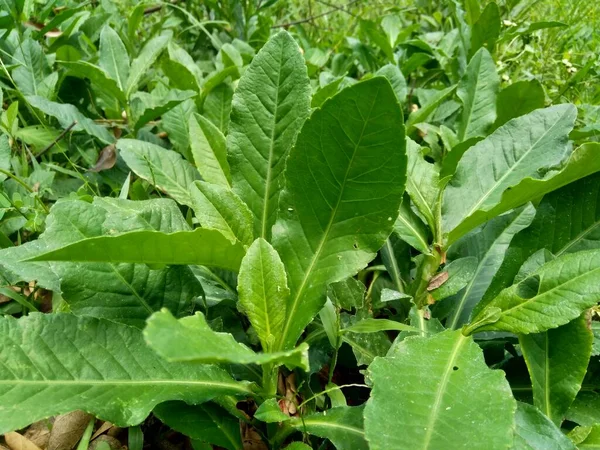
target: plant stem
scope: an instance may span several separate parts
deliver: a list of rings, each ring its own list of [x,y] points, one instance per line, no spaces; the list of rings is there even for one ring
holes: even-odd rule
[[[275,397],[277,392],[278,378],[279,373],[278,369],[272,364],[266,364],[262,366],[263,371],[262,382],[262,386],[267,398]]]

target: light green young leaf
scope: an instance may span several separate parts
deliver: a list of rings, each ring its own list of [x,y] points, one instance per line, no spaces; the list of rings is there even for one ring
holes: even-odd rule
[[[193,162],[193,157],[190,148],[190,142],[189,121],[191,117],[196,111],[194,100],[190,99],[179,104],[170,110],[164,113],[161,118],[161,128],[166,131],[169,139],[175,149],[185,157],[188,161]]]
[[[485,136],[487,131],[496,119],[496,97],[500,84],[500,78],[497,73],[494,61],[488,50],[480,48],[470,61],[465,73],[458,84],[457,93],[463,104],[463,108],[458,125],[457,136],[460,142],[479,136]]]
[[[192,90],[183,91],[175,89],[170,89],[164,95],[160,96],[155,93],[138,92],[132,95],[130,102],[134,124],[134,132],[136,132],[150,121],[159,117],[184,101],[194,97],[197,94]]]
[[[97,138],[105,144],[109,144],[114,143],[115,139],[113,135],[105,128],[97,124],[92,120],[80,113],[78,109],[73,105],[54,102],[40,96],[27,96],[26,99],[30,105],[38,109],[44,113],[57,119],[61,126],[66,129],[71,126],[73,122],[77,122],[72,131],[83,131]]]
[[[400,213],[394,225],[394,232],[404,241],[422,253],[430,254],[429,245],[429,234],[425,224],[422,221],[415,213],[411,207],[409,198],[405,197],[400,208]]]
[[[475,324],[493,308],[501,310],[495,322],[480,327],[472,326],[469,332],[489,330],[507,331],[520,334],[539,333],[565,324],[578,317],[584,310],[593,306],[600,300],[600,250],[588,250],[575,253],[566,254],[543,265],[522,281],[503,290],[478,313],[471,322]]]
[[[27,38],[18,44],[12,59],[17,66],[12,72],[12,77],[20,92],[26,96],[40,96],[44,98],[49,98],[53,92],[54,86],[44,82],[47,77],[51,75],[51,69],[47,61],[46,56],[40,44],[31,38]]]
[[[177,320],[168,310],[164,309],[159,312],[153,314],[148,320],[144,333],[145,338],[150,347],[166,360],[170,362],[187,362],[202,363],[267,364],[271,363],[284,364],[291,368],[298,367],[306,371],[308,370],[308,345],[304,343],[290,351],[270,353],[256,353],[248,347],[235,341],[234,337],[229,333],[214,332],[209,326],[203,314],[199,311],[194,315]]]
[[[122,262],[161,265],[202,265],[236,271],[238,270],[245,251],[240,243],[233,243],[216,230],[199,228],[193,231],[184,231],[172,233],[164,233],[156,231],[135,231],[113,236],[100,236],[81,240],[34,257],[26,261],[69,261],[92,262],[107,262],[118,263]]]
[[[287,421],[291,419],[291,417],[283,413],[280,408],[277,399],[271,398],[263,402],[259,407],[255,413],[254,417],[259,420],[266,423],[274,423]]]
[[[413,131],[416,125],[426,121],[430,114],[432,114],[442,102],[448,98],[455,90],[457,86],[452,86],[439,91],[428,100],[426,104],[421,105],[421,108],[411,113],[406,122],[407,133]]]
[[[512,443],[513,425],[513,416],[517,405],[502,371],[488,369],[482,351],[472,338],[463,336],[460,330],[443,332],[428,338],[417,337],[405,339],[393,347],[388,357],[376,359],[368,368],[368,375],[373,385],[370,398],[365,409],[365,431],[370,450],[404,449],[435,449],[454,448],[484,448],[492,450],[506,449]],[[423,386],[423,376],[427,377],[427,387]],[[397,426],[402,423],[402,432],[398,432]]]
[[[530,225],[536,213],[535,208],[530,204],[522,209],[493,219],[455,243],[449,250],[449,257],[453,259],[463,257],[474,256],[477,260],[476,269],[465,288],[453,298],[449,299],[454,305],[446,322],[446,328],[455,329],[467,323],[473,309],[482,298],[502,263],[507,250],[512,240],[517,233]]]
[[[246,247],[250,246],[253,241],[253,227],[252,225],[253,217],[248,208],[233,191],[225,187],[200,181],[197,181],[192,184],[190,193],[194,204],[194,209],[197,219],[203,228],[214,229],[219,231],[233,242],[238,241]]]
[[[163,70],[169,79],[173,86],[179,89],[186,90],[190,89],[199,92],[202,81],[202,72],[191,56],[182,48],[171,41],[168,45],[168,59],[164,59],[162,66]]]
[[[457,167],[456,172],[445,189],[442,207],[442,222],[445,233],[449,233],[448,242],[453,242],[474,227],[469,217],[478,211],[489,211],[502,202],[503,193],[509,189],[516,190],[515,186],[527,178],[542,178],[545,171],[561,163],[569,151],[568,135],[573,126],[577,111],[573,105],[566,104],[535,111],[525,116],[512,120],[498,129],[487,138],[477,143],[464,154]],[[533,198],[529,197],[523,203]]]
[[[130,63],[127,51],[122,41],[117,33],[109,26],[105,26],[102,30],[100,34],[99,61],[99,65],[118,85],[120,91],[125,92],[127,88],[127,80],[129,76]]]
[[[411,139],[407,139],[407,148],[408,162],[406,190],[413,202],[426,220],[431,230],[436,229],[435,212],[435,207],[438,201],[439,195],[439,171],[434,165],[427,162],[421,153],[419,145]]]
[[[402,331],[418,333],[420,330],[411,326],[395,321],[386,319],[365,318],[341,330],[342,333],[348,332],[357,333],[372,333],[380,331],[390,331],[388,330]]]
[[[374,74],[377,76],[382,76],[388,79],[395,93],[397,98],[400,103],[404,103],[408,92],[407,88],[407,84],[403,74],[396,64],[387,64],[381,68]]]
[[[368,450],[369,447],[366,441],[363,426],[363,406],[356,407],[341,407],[333,408],[321,413],[316,413],[303,417],[302,419],[296,418],[290,422],[291,426],[300,431],[304,432],[323,438],[329,439],[333,444],[337,450]]]
[[[169,401],[156,406],[152,413],[169,427],[193,439],[200,440],[230,450],[243,450],[239,420],[230,415],[223,409],[212,403],[206,403],[199,405],[189,405],[180,401]]]
[[[495,129],[503,125],[510,120],[529,113],[537,109],[544,107],[545,101],[545,95],[544,90],[541,84],[538,80],[534,79],[533,80],[519,81],[508,86],[500,91],[497,97],[497,117],[493,127]]]
[[[280,339],[286,314],[286,306],[289,295],[285,269],[278,254],[269,243],[262,238],[258,238],[249,248],[242,262],[238,278],[238,287],[239,303],[248,317],[261,342],[264,351],[269,352]]]
[[[191,185],[195,180],[199,180],[200,176],[194,167],[177,152],[143,141],[132,139],[121,139],[116,143],[121,156],[132,171],[172,197],[176,201],[188,206],[194,206],[190,193]]]
[[[566,435],[534,406],[522,402],[518,402],[515,417],[516,428],[512,450],[536,450],[540,449],[549,450],[576,450],[576,448]]]
[[[157,404],[169,400],[183,400],[195,403],[201,403],[222,395],[248,395],[252,393],[245,384],[235,381],[223,370],[214,366],[177,363],[167,364],[144,343],[142,332],[137,329],[113,322],[58,313],[50,314],[35,313],[17,320],[9,316],[0,317],[0,340],[10,343],[11,351],[0,356],[0,400],[3,405],[18,405],[17,409],[10,407],[0,408],[0,433],[20,429],[33,422],[55,415],[79,409],[88,411],[98,418],[122,427],[137,425],[143,421]]]
[[[305,63],[298,46],[289,33],[282,31],[271,38],[258,53],[242,77],[234,94],[227,143],[229,161],[232,167],[233,189],[249,207],[255,218],[254,227],[255,235],[269,240],[272,226],[276,221],[279,196],[284,184],[283,174],[286,158],[299,130],[309,114],[310,100],[310,86]]]
[[[287,162],[285,195],[282,200],[279,220],[273,229],[273,245],[278,252],[286,268],[291,291],[280,349],[292,348],[305,327],[324,305],[327,285],[354,275],[373,259],[389,235],[398,214],[404,188],[406,167],[404,130],[401,111],[389,83],[381,77],[376,77],[344,89],[314,112],[303,128]]]
[[[99,90],[102,90],[118,99],[122,103],[126,102],[125,94],[121,89],[116,81],[109,77],[108,73],[101,68],[85,61],[60,61],[60,64],[69,69],[69,73],[80,78],[86,78],[90,80],[95,88]]]
[[[161,35],[151,39],[146,43],[137,57],[132,62],[126,84],[126,96],[129,98],[134,91],[138,86],[141,79],[156,60],[160,54],[165,48],[172,36],[167,35]]]
[[[587,143],[575,149],[566,163],[560,169],[551,171],[542,180],[531,177],[525,178],[513,187],[504,191],[498,204],[490,209],[476,211],[462,222],[461,226],[451,233],[449,237],[449,243],[453,242],[468,231],[490,219],[514,208],[522,205],[547,193],[560,188],[570,183],[593,173],[600,171],[600,143]]]
[[[10,171],[11,165],[10,161],[11,155],[11,148],[8,134],[1,133],[0,138],[0,168],[6,171]],[[0,172],[0,182],[4,181],[7,176]]]
[[[588,327],[587,318],[583,315],[578,318],[560,327],[536,334],[519,335],[519,343],[528,368],[532,383],[534,404],[556,425],[560,426],[571,404],[579,391],[589,363],[592,346],[593,336],[591,331]]]
[[[193,114],[189,120],[189,129],[192,154],[196,165],[204,180],[210,183],[230,188],[230,179],[231,179],[229,163],[227,161],[226,139],[222,132],[212,123],[204,117],[198,114]]]
[[[593,426],[585,427],[576,427],[568,436],[576,441],[578,450],[587,450],[585,449],[595,450],[600,447],[600,424],[594,424]]]

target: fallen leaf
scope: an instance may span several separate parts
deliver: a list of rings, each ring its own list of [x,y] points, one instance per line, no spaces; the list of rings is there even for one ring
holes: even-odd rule
[[[43,449],[47,447],[49,441],[52,424],[50,420],[42,420],[31,424],[23,435],[33,443],[39,447]]]
[[[88,171],[92,172],[98,172],[112,168],[115,165],[117,157],[116,148],[114,144],[110,144],[102,149],[100,153],[97,161],[95,166]]]
[[[5,440],[7,444],[11,450],[42,450],[38,446],[22,435],[16,432],[9,432],[4,435]]]
[[[57,416],[51,431],[48,446],[48,450],[71,450],[80,440],[88,424],[93,416],[82,411],[75,411],[70,413]]]
[[[113,426],[113,424],[107,421],[105,421],[92,436],[91,439],[92,440],[96,439],[99,436],[105,433],[110,430]]]

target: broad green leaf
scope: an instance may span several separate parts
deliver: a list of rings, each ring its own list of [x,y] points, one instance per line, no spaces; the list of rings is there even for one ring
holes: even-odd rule
[[[404,130],[401,111],[387,79],[376,77],[345,89],[317,109],[305,124],[287,161],[285,194],[282,198],[280,217],[273,229],[273,245],[278,252],[286,268],[291,295],[288,304],[280,349],[292,348],[305,327],[324,305],[327,285],[354,275],[373,259],[389,235],[398,214],[404,188],[406,165]]]
[[[123,262],[159,265],[202,265],[238,271],[244,252],[242,245],[238,243],[232,243],[218,231],[199,228],[193,231],[184,231],[172,233],[165,233],[154,231],[135,231],[113,236],[100,236],[82,240],[34,257],[27,261],[70,261],[93,262],[111,262],[116,263]]]
[[[341,84],[343,83],[345,77],[338,77],[331,82],[325,85],[316,91],[313,95],[311,101],[311,107],[316,108],[321,107],[323,103],[337,93]]]
[[[429,246],[429,234],[425,225],[412,209],[410,204],[410,200],[405,197],[400,208],[400,213],[394,225],[394,232],[404,241],[422,253],[430,253]]]
[[[387,319],[383,319],[365,318],[341,330],[342,332],[363,333],[372,333],[380,331],[387,331],[391,330],[413,332],[419,332],[419,329],[413,327],[399,322]]]
[[[88,411],[98,418],[122,427],[137,425],[143,421],[157,404],[169,400],[184,400],[190,403],[201,403],[221,395],[252,395],[247,386],[234,380],[223,370],[214,366],[177,363],[167,364],[144,343],[142,332],[134,328],[108,321],[57,313],[51,314],[33,314],[17,320],[9,316],[0,317],[0,337],[7,345],[0,359],[0,400],[3,405],[18,405],[18,408],[0,408],[0,433],[22,428],[31,423],[55,415],[81,409]]]
[[[11,155],[11,148],[8,134],[0,134],[0,169],[7,171],[10,171],[11,167],[10,161]],[[7,176],[0,172],[0,182],[4,181]]]
[[[499,330],[521,334],[538,333],[563,325],[578,317],[584,310],[593,306],[600,300],[600,250],[588,250],[564,255],[543,265],[523,280],[503,290],[478,313],[471,323],[470,331]],[[478,323],[497,309],[493,322],[479,326]]]
[[[220,129],[222,133],[227,134],[230,118],[230,114],[232,105],[233,91],[232,87],[226,83],[222,83],[210,90],[210,91],[206,96],[203,106],[203,115],[207,118],[216,126]]]
[[[579,450],[584,450],[588,449],[595,450],[600,448],[600,424],[596,424],[588,428],[590,429],[586,431],[586,437],[581,441],[576,443]]]
[[[248,347],[235,341],[234,337],[229,333],[214,332],[209,326],[203,314],[197,311],[195,315],[177,320],[167,309],[153,314],[148,320],[144,333],[145,338],[148,343],[161,357],[170,362],[221,363],[250,364],[265,364],[272,363],[285,364],[291,368],[298,367],[308,371],[308,344],[302,344],[295,349],[286,352],[264,353],[256,353]]]
[[[291,443],[287,446],[286,446],[284,450],[312,450],[312,447],[311,447],[306,444],[302,442],[297,441]]]
[[[438,108],[440,104],[455,92],[456,86],[452,86],[439,91],[434,95],[430,97],[427,103],[423,104],[420,109],[411,113],[406,122],[407,133],[414,130],[415,125],[426,121],[429,116]]]
[[[403,74],[397,66],[393,64],[387,64],[381,68],[374,74],[377,76],[382,76],[388,79],[390,83],[399,102],[404,103],[408,92],[407,88],[407,84]]]
[[[429,293],[435,301],[439,301],[456,294],[469,284],[477,272],[479,264],[478,258],[474,256],[467,256],[456,259],[452,258],[452,261],[444,266],[443,271],[448,274],[448,278],[440,287],[430,290]]]
[[[262,238],[258,238],[249,248],[242,262],[238,278],[238,287],[239,303],[249,319],[261,342],[263,349],[268,352],[280,340],[282,329],[286,314],[286,306],[289,295],[285,269],[278,254],[269,243]]]
[[[83,131],[97,138],[102,142],[106,144],[114,143],[115,139],[113,135],[105,128],[97,124],[92,120],[81,114],[75,106],[70,104],[53,102],[40,96],[27,96],[26,99],[30,105],[38,109],[44,113],[57,119],[61,126],[66,129],[76,122],[72,129],[74,131]]]
[[[577,109],[571,104],[555,106],[533,112],[525,116],[512,120],[485,139],[477,143],[466,152],[458,164],[456,172],[445,189],[442,207],[442,221],[445,234],[449,232],[448,243],[452,242],[474,227],[469,217],[478,211],[489,211],[502,202],[502,194],[511,187],[514,191],[517,184],[526,178],[542,178],[545,171],[561,163],[569,151],[568,134],[573,127]]]
[[[129,76],[130,60],[126,49],[118,34],[111,28],[105,25],[100,34],[99,61],[99,66],[115,81],[122,92],[125,92],[127,88],[127,80]]]
[[[261,404],[257,410],[254,415],[255,418],[266,423],[273,423],[287,421],[291,419],[291,417],[283,413],[280,408],[277,399],[271,398],[265,401]]]
[[[189,405],[179,400],[162,403],[154,408],[153,414],[169,427],[193,439],[200,440],[230,450],[243,450],[239,420],[230,415],[223,409],[212,403],[206,403],[199,405]]]
[[[357,362],[358,366],[368,365],[372,363],[375,358],[379,356],[385,356],[389,350],[391,345],[390,339],[384,331],[378,331],[367,333],[355,333],[352,331],[348,330],[341,334],[342,341],[350,345]],[[343,313],[340,316],[342,328],[349,328],[365,319],[366,314],[354,315]]]
[[[12,56],[12,60],[17,66],[12,72],[12,77],[19,91],[25,96],[40,96],[46,98],[50,97],[54,90],[54,86],[44,82],[51,73],[51,68],[47,61],[46,56],[40,44],[36,41],[30,38],[26,38],[17,45],[15,52]]]
[[[576,448],[566,435],[534,406],[524,403],[518,402],[515,417],[516,426],[513,446],[510,448],[516,450],[574,450]]]
[[[232,170],[233,189],[249,207],[255,217],[254,228],[255,235],[270,240],[271,229],[276,220],[279,196],[284,184],[283,174],[286,158],[299,130],[309,113],[310,99],[310,86],[303,57],[298,46],[289,33],[282,31],[270,39],[254,58],[242,77],[234,94],[227,143],[228,155]]]
[[[528,205],[524,208],[493,219],[462,238],[450,247],[448,255],[451,259],[472,256],[477,258],[477,264],[473,276],[462,291],[453,298],[448,300],[453,302],[454,306],[446,323],[447,328],[455,329],[467,323],[475,305],[480,301],[502,263],[508,247],[516,234],[530,225],[536,213],[535,209],[532,205]]]
[[[229,188],[231,179],[229,163],[227,161],[226,139],[222,132],[206,118],[198,114],[193,114],[189,119],[189,129],[192,154],[196,165],[204,180],[210,183],[223,186]]]
[[[545,196],[537,208],[535,218],[530,227],[520,232],[516,235],[508,249],[503,262],[491,285],[486,292],[482,303],[486,303],[498,295],[502,289],[511,285],[515,281],[515,277],[525,262],[541,249],[546,249],[556,256],[588,249],[600,248],[600,174],[594,174],[563,187]]]
[[[62,65],[69,69],[69,73],[77,77],[89,79],[97,90],[101,90],[114,97],[124,104],[126,100],[124,93],[121,89],[116,81],[109,77],[108,73],[101,68],[85,61],[60,61],[61,65]]]
[[[238,241],[246,247],[250,246],[253,241],[253,227],[252,225],[253,217],[248,208],[233,191],[225,187],[200,181],[197,181],[192,184],[190,192],[194,206],[196,217],[203,228],[213,229],[217,230],[233,242]]]
[[[177,152],[143,141],[131,139],[120,139],[117,144],[120,155],[132,171],[166,193],[178,202],[188,206],[194,206],[190,193],[190,188],[194,181],[200,179],[198,172],[190,163],[182,158]]]
[[[406,285],[410,279],[410,248],[406,243],[396,236],[392,234],[386,241],[379,252],[382,261],[393,283],[395,291],[399,294],[405,292]]]
[[[359,309],[363,307],[364,299],[366,292],[366,288],[364,284],[356,279],[351,277],[339,282],[333,283],[328,286],[327,294],[328,298],[338,307],[350,311],[354,308]]]
[[[130,101],[133,118],[135,123],[134,127],[134,131],[138,130],[150,121],[159,117],[181,103],[195,96],[195,92],[190,90],[184,91],[174,89],[170,89],[164,95],[160,96],[155,93],[156,91],[152,93],[138,92],[132,95]]]
[[[189,120],[196,111],[196,107],[193,99],[184,101],[162,115],[161,120],[161,128],[166,131],[169,139],[175,149],[185,157],[188,161],[193,162],[193,157],[190,148],[190,143]]]
[[[172,36],[167,35],[161,35],[151,39],[146,43],[137,57],[132,61],[127,80],[125,92],[128,99],[138,86],[142,78],[150,68],[167,45]]]
[[[341,407],[333,408],[321,413],[316,413],[300,418],[296,418],[289,422],[296,429],[319,437],[329,439],[334,445],[337,450],[367,450],[369,447],[365,439],[365,434],[363,428],[363,406],[356,407]]]
[[[425,219],[432,230],[436,228],[435,213],[435,207],[438,201],[439,195],[439,172],[435,165],[426,162],[421,153],[420,146],[411,139],[407,139],[407,149],[408,161],[406,189],[411,199]]]
[[[169,79],[173,86],[179,89],[186,90],[190,89],[199,92],[202,81],[202,71],[196,64],[191,56],[182,48],[171,41],[168,45],[168,59],[164,60],[162,66],[163,70]]]
[[[457,96],[462,100],[463,108],[458,125],[457,134],[459,142],[478,136],[485,136],[487,131],[496,119],[496,96],[500,83],[500,78],[497,73],[494,61],[488,50],[481,48],[475,54],[467,66],[465,74],[461,79],[457,88]]]
[[[512,441],[514,412],[517,407],[509,385],[501,371],[489,369],[484,360],[482,351],[472,338],[463,336],[460,330],[443,332],[427,338],[409,337],[393,347],[388,357],[376,359],[368,368],[368,376],[373,386],[370,398],[365,409],[365,434],[371,450],[404,449],[486,448],[491,450],[508,448]],[[423,385],[423,377],[427,377],[427,384]],[[401,433],[397,428],[402,423]]]
[[[500,91],[497,97],[497,117],[493,127],[494,129],[503,125],[511,119],[527,114],[537,109],[544,107],[545,101],[545,95],[544,90],[539,81],[535,80],[519,81],[514,83]]]
[[[570,407],[565,417],[569,421],[576,423],[582,426],[591,426],[600,423],[600,395],[596,392],[580,391]]]
[[[500,13],[498,5],[494,2],[491,2],[486,5],[478,19],[473,25],[471,30],[470,47],[469,55],[474,55],[480,48],[485,47],[489,52],[493,53],[495,45],[500,33],[500,29],[501,25],[500,20]]]
[[[553,422],[559,426],[581,387],[582,382],[586,372],[590,358],[593,337],[588,325],[586,316],[582,316],[560,327],[536,334],[519,335],[519,343],[529,371],[533,388],[533,394],[534,404]]]
[[[472,215],[465,219],[460,227],[450,234],[448,242],[453,242],[469,230],[502,213],[540,197],[547,193],[560,188],[570,183],[593,173],[600,171],[600,143],[587,143],[575,149],[564,165],[556,170],[549,171],[544,178],[538,179],[531,177],[526,177],[515,186],[503,192],[500,202],[489,210],[476,210]],[[451,208],[456,209],[456,203]]]

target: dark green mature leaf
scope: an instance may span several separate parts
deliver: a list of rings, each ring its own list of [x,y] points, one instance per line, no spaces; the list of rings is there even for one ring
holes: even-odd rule
[[[233,189],[249,207],[255,217],[254,230],[256,236],[270,239],[272,225],[276,222],[279,196],[284,184],[283,173],[287,154],[309,112],[310,102],[310,86],[303,57],[298,46],[289,33],[283,31],[272,37],[258,53],[242,77],[234,94],[227,143],[229,160],[232,168]]]
[[[474,137],[485,136],[486,132],[496,119],[496,96],[500,83],[500,79],[497,73],[494,61],[488,50],[481,48],[475,54],[467,66],[465,74],[461,79],[457,88],[457,95],[464,104],[457,131],[457,138],[461,142]]]
[[[534,406],[524,403],[518,402],[517,410],[515,416],[516,427],[515,432],[514,443],[512,449],[517,450],[575,450],[575,447],[566,435]]]
[[[378,358],[368,367],[368,375],[373,385],[373,389],[365,410],[365,430],[370,450],[381,450],[408,448],[415,449],[462,448],[472,448],[505,449],[512,443],[513,417],[516,406],[509,385],[501,371],[490,370],[485,363],[481,349],[472,339],[465,336],[458,330],[441,332],[428,338],[406,338],[392,348],[387,358]],[[402,424],[402,430],[398,433],[398,424]],[[427,383],[423,384],[423,377],[427,377]]]
[[[179,89],[186,90],[190,89],[199,92],[202,81],[202,72],[193,59],[187,52],[172,41],[168,45],[168,58],[163,61],[162,67],[173,86]]]
[[[96,89],[104,91],[125,104],[126,99],[124,93],[121,89],[116,81],[109,77],[108,73],[101,68],[85,61],[60,61],[61,64],[69,69],[69,73],[80,78],[86,78],[90,80]]]
[[[481,48],[484,47],[493,53],[495,45],[500,33],[500,29],[501,25],[500,20],[500,12],[497,3],[491,2],[486,5],[478,19],[473,25],[471,32],[470,50],[468,54],[473,55]]]
[[[438,202],[440,193],[439,188],[439,171],[436,166],[427,162],[421,153],[420,146],[411,139],[407,139],[407,151],[408,161],[406,189],[411,199],[425,219],[432,230],[436,228],[435,213],[436,205]]]
[[[411,113],[406,122],[406,126],[407,132],[414,130],[415,125],[426,121],[430,114],[434,112],[442,102],[446,100],[455,90],[457,86],[452,86],[439,91],[434,95],[430,97],[427,103],[423,104],[420,109]]]
[[[565,417],[568,420],[582,426],[591,426],[600,422],[600,395],[596,392],[580,391],[570,407]]]
[[[158,57],[165,48],[171,38],[169,35],[162,35],[150,39],[145,45],[137,57],[132,61],[126,84],[126,95],[128,99],[137,88],[142,78]]]
[[[593,306],[600,300],[600,250],[589,250],[564,255],[543,265],[523,280],[503,290],[475,316],[469,331],[500,330],[522,334],[537,333],[558,327],[567,323],[579,316],[584,310]],[[486,324],[481,321],[490,316],[494,318]]]
[[[519,335],[519,341],[522,352],[528,367],[532,383],[534,403],[549,419],[559,426],[581,387],[587,369],[592,347],[593,335],[588,325],[586,316],[582,316],[562,326],[539,334]]]
[[[123,427],[136,425],[143,421],[156,404],[169,400],[185,400],[191,403],[201,403],[222,395],[249,395],[252,391],[245,385],[235,381],[223,370],[213,366],[176,363],[167,364],[144,344],[142,334],[138,329],[108,321],[57,313],[53,314],[32,314],[17,320],[9,316],[0,317],[0,338],[6,343],[4,352],[0,359],[0,401],[6,407],[0,408],[0,433],[22,428],[31,423],[44,418],[78,409],[84,409],[99,418]]]
[[[352,276],[372,260],[390,233],[397,216],[404,188],[406,165],[404,130],[401,112],[390,85],[384,78],[376,77],[345,89],[324,104],[322,108],[315,111],[305,125],[287,162],[285,197],[277,224],[273,229],[273,243],[286,267],[291,294],[280,348],[291,348],[305,327],[319,311],[325,302],[325,291],[328,284]]]
[[[513,120],[498,129],[487,138],[477,143],[466,152],[458,164],[455,174],[445,189],[442,207],[442,219],[444,231],[449,234],[448,243],[453,242],[474,227],[474,222],[470,217],[478,211],[489,211],[502,202],[503,193],[508,189],[516,190],[516,185],[526,178],[542,178],[545,171],[561,163],[569,151],[568,134],[573,127],[577,109],[571,104],[550,107]]]
[[[204,101],[203,115],[207,118],[225,134],[228,132],[233,94],[233,89],[228,83],[222,83],[210,90]]]
[[[366,292],[366,288],[363,283],[354,278],[350,277],[342,281],[330,284],[327,292],[328,298],[338,307],[350,311],[354,308],[358,309],[363,307],[364,299]]]
[[[287,421],[292,418],[288,415],[284,414],[281,410],[278,402],[276,398],[270,398],[265,401],[261,404],[257,410],[254,415],[255,418],[266,423],[273,423]]]
[[[253,217],[246,204],[231,190],[223,186],[197,181],[192,184],[190,193],[194,204],[194,209],[198,220],[203,228],[214,229],[219,231],[225,236],[234,241],[238,241],[246,247],[250,246],[253,241]]]
[[[121,91],[125,92],[127,88],[127,80],[129,76],[129,71],[130,65],[128,53],[123,43],[117,33],[109,26],[105,26],[102,30],[100,34],[99,61],[99,66],[114,80]]]
[[[227,160],[226,139],[222,132],[206,118],[198,114],[193,114],[189,119],[189,129],[192,154],[196,165],[204,180],[210,183],[230,188],[230,168]]]
[[[193,182],[201,178],[195,168],[178,153],[148,142],[132,139],[121,139],[116,143],[121,156],[132,171],[172,197],[176,201],[185,205],[193,206],[190,190]]]
[[[400,208],[400,213],[394,225],[394,231],[398,236],[401,239],[422,253],[430,253],[429,246],[429,233],[424,223],[411,208],[410,201],[406,196]]]
[[[189,161],[193,161],[193,157],[190,148],[190,141],[189,120],[196,111],[196,107],[192,98],[184,101],[162,115],[161,120],[161,128],[167,132],[168,137],[174,148],[180,153]]]
[[[448,264],[444,266],[443,271],[448,274],[448,278],[441,286],[428,291],[434,300],[439,301],[456,294],[471,282],[477,271],[479,262],[477,257],[473,256],[466,256],[458,259],[454,259]]]
[[[150,121],[159,117],[181,103],[197,95],[194,91],[190,90],[183,91],[175,89],[172,89],[165,92],[161,97],[154,92],[151,94],[143,92],[139,92],[132,95],[130,103],[134,122],[134,130],[136,132]]]
[[[388,79],[394,91],[399,102],[404,103],[408,92],[407,85],[405,78],[398,66],[394,64],[387,64],[381,68],[374,74],[377,76],[382,76]]]
[[[284,364],[292,368],[299,367],[308,371],[308,344],[303,344],[291,351],[270,353],[256,353],[248,347],[235,341],[234,337],[228,333],[215,332],[209,326],[203,314],[197,311],[195,315],[177,320],[167,309],[153,314],[148,320],[144,333],[147,342],[161,357],[170,362],[259,364],[275,363]]]
[[[382,319],[366,318],[355,323],[341,330],[342,332],[363,333],[374,333],[380,331],[387,331],[391,330],[400,331],[413,332],[418,333],[419,329],[413,327],[399,322],[387,319]]]
[[[12,72],[12,77],[16,85],[22,94],[26,96],[40,96],[44,98],[50,98],[58,77],[52,75],[51,69],[41,46],[38,42],[30,38],[26,38],[16,47],[16,51],[12,57],[17,66]]]
[[[531,204],[518,211],[495,218],[457,241],[449,250],[449,258],[453,258],[473,256],[477,258],[477,264],[473,276],[462,291],[453,300],[454,306],[446,323],[447,328],[455,329],[467,323],[473,309],[482,298],[503,261],[507,249],[516,234],[530,225],[536,213],[535,209]]]
[[[513,187],[503,192],[499,203],[488,211],[482,210],[476,211],[464,221],[461,227],[450,235],[450,243],[464,234],[467,228],[471,229],[500,214],[514,208],[522,205],[547,193],[560,188],[572,182],[594,173],[600,171],[600,143],[587,143],[574,150],[567,162],[559,169],[548,172],[544,178],[538,179],[531,177],[527,177]]]
[[[71,128],[75,131],[83,131],[97,138],[105,144],[109,144],[114,143],[115,139],[113,135],[105,128],[97,124],[92,120],[83,115],[79,111],[74,105],[57,103],[46,99],[40,96],[27,96],[26,99],[30,105],[38,109],[44,113],[57,119],[61,126],[66,129],[76,122],[76,125]]]
[[[154,408],[153,413],[164,423],[171,428],[193,439],[200,440],[230,450],[243,450],[239,420],[231,416],[223,409],[213,403],[206,403],[199,405],[191,405],[178,401],[164,402]]]
[[[258,238],[249,248],[242,262],[238,278],[238,287],[239,303],[248,317],[262,344],[262,348],[269,352],[280,339],[286,314],[287,301],[289,296],[285,269],[278,254],[269,243],[262,238]]]
[[[376,357],[386,355],[391,345],[390,339],[384,331],[372,331],[368,333],[363,333],[359,325],[359,333],[348,330],[340,334],[343,342],[347,343],[351,347],[358,366],[370,365]],[[342,326],[346,329],[362,321],[361,319],[364,315],[361,316],[342,313],[341,318]],[[367,321],[367,328],[369,327]]]
[[[497,117],[493,127],[494,129],[503,125],[511,119],[530,113],[536,109],[543,108],[545,103],[545,94],[542,86],[539,81],[535,80],[519,81],[514,83],[500,91],[497,97]]]
[[[293,419],[290,423],[294,428],[316,436],[329,439],[335,446],[336,450],[367,450],[369,447],[365,439],[363,428],[363,413],[364,407],[360,406],[358,407],[339,407],[330,409],[322,413],[316,413],[311,415],[305,416],[301,419]]]

